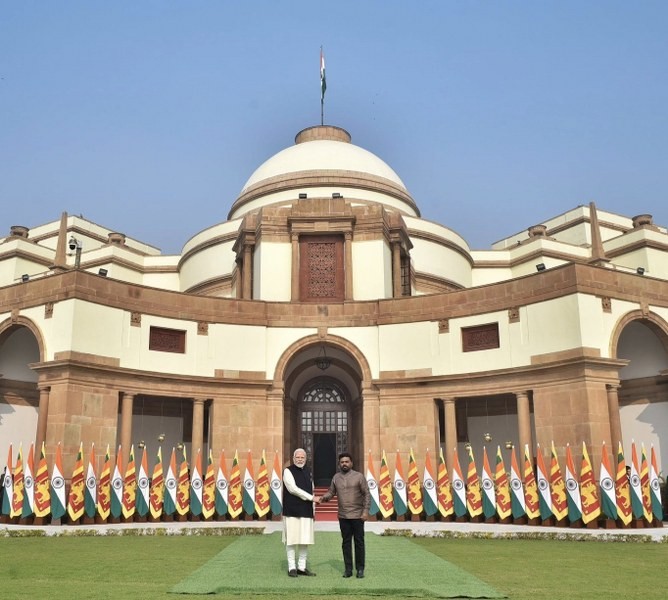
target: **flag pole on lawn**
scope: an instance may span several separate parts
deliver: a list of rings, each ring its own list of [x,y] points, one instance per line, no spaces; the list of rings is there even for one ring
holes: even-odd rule
[[[321,125],[324,125],[324,99],[326,88],[325,62],[325,60],[322,45],[320,51],[320,75],[321,97]]]

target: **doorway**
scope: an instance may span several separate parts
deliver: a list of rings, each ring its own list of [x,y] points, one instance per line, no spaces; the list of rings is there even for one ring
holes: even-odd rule
[[[328,486],[336,471],[337,465],[337,454],[336,433],[313,433],[313,475],[315,486]]]

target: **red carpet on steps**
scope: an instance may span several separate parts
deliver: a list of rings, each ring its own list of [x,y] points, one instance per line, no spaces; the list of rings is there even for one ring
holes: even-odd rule
[[[338,521],[337,510],[338,512],[338,499],[335,495],[333,499],[326,503],[317,505],[315,507],[315,522],[332,521]],[[320,496],[327,492],[328,487],[315,487],[314,492],[316,496]]]

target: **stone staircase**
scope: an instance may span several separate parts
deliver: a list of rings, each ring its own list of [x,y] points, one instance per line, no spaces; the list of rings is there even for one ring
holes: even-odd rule
[[[336,495],[334,498],[326,503],[315,506],[315,522],[338,521],[338,498]],[[326,493],[329,487],[321,486],[323,487],[317,486],[314,489],[314,495],[320,496]]]

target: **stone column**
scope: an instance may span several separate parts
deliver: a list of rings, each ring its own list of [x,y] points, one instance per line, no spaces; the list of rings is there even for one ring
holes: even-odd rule
[[[204,399],[193,399],[193,406],[191,448],[191,456],[195,457],[198,451],[201,450],[204,452],[203,444],[204,436]]]
[[[392,242],[392,263],[393,293],[393,297],[397,298],[402,296],[401,275],[401,244],[397,242]]]
[[[362,392],[362,419],[363,423],[362,436],[362,456],[366,456],[366,454],[370,449],[374,456],[379,456],[381,451],[380,405],[380,396],[377,390],[367,387],[363,387]]]
[[[520,452],[520,456],[524,455],[525,446],[529,445],[532,457],[534,452],[532,435],[531,430],[531,422],[529,402],[528,392],[525,391],[516,392],[517,406]]]
[[[38,458],[37,462],[38,462],[42,444],[46,439],[49,405],[49,400],[50,386],[39,386],[39,408],[36,432],[35,449],[35,453]]]
[[[613,457],[617,451],[619,444],[623,442],[621,423],[619,407],[618,390],[620,386],[615,384],[606,384],[609,417],[610,423],[611,439]]]
[[[300,274],[299,270],[300,266],[299,258],[299,238],[298,234],[292,234],[291,237],[292,254],[291,283],[291,298],[293,302],[299,301],[299,296],[300,292],[299,285]]]
[[[352,248],[352,232],[345,232],[345,239],[344,256],[345,266],[345,300],[353,300],[353,271]]]
[[[250,244],[245,244],[243,248],[242,284],[243,287],[242,292],[242,299],[251,299],[252,291],[252,248]]]
[[[121,414],[121,425],[120,440],[122,456],[122,463],[124,471],[127,466],[130,453],[130,448],[132,444],[132,425],[134,394],[124,392],[122,397]]]
[[[445,453],[446,465],[450,473],[452,473],[454,458],[454,451],[457,445],[456,405],[454,398],[446,398],[442,400],[444,407],[445,433]]]

